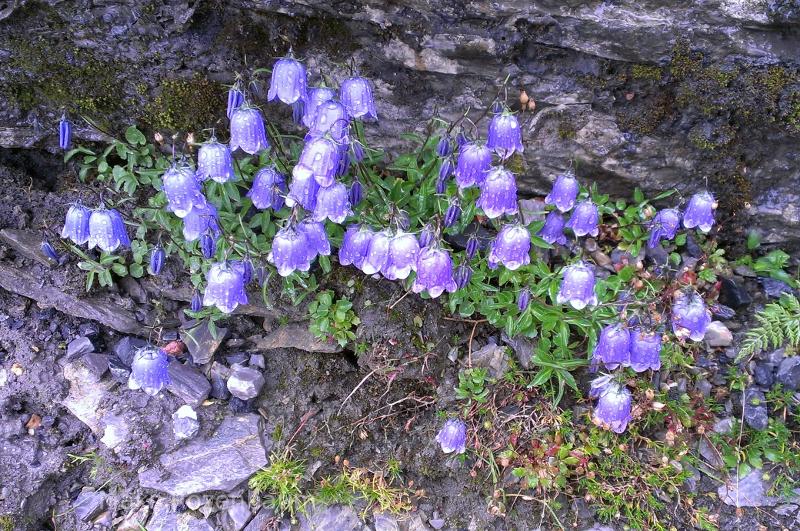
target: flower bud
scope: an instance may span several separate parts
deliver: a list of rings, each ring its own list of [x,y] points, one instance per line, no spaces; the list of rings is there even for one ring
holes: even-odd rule
[[[150,258],[149,271],[151,275],[159,275],[163,267],[165,259],[165,252],[163,248],[159,245],[152,250]]]
[[[435,237],[435,233],[433,229],[427,224],[421,231],[418,237],[419,244],[421,248],[428,247],[433,241]]]
[[[192,312],[200,312],[202,309],[202,298],[199,291],[195,290],[191,300],[191,304],[190,308]]]
[[[462,265],[455,269],[454,278],[458,289],[462,289],[466,287],[469,283],[471,279],[472,274],[472,270],[468,265]]]
[[[437,145],[436,152],[440,157],[444,157],[448,156],[452,152],[452,148],[449,135],[445,132],[440,138]]]
[[[477,238],[473,234],[468,240],[466,246],[466,255],[468,259],[472,259],[476,254],[479,248],[479,242]]]
[[[527,308],[530,302],[531,292],[526,288],[521,290],[518,297],[518,308],[520,312],[524,312]]]
[[[406,211],[401,210],[395,215],[395,220],[399,228],[404,231],[408,230],[410,226],[410,219]]]
[[[461,215],[461,210],[459,205],[457,201],[453,201],[449,206],[445,214],[444,221],[444,227],[451,227],[457,223]]]
[[[359,180],[354,180],[350,187],[349,194],[349,200],[352,208],[361,202],[362,198],[362,186]]]
[[[452,162],[450,158],[445,158],[442,162],[439,171],[439,180],[445,180],[449,178],[453,170],[453,166]]]
[[[202,253],[205,259],[209,259],[213,257],[216,253],[216,242],[213,236],[207,233],[201,237],[200,245]]]
[[[69,148],[71,141],[72,128],[71,123],[67,120],[65,115],[63,115],[59,123],[59,144],[61,149],[66,150]]]
[[[41,242],[41,249],[42,253],[46,255],[50,259],[56,262],[59,262],[59,257],[52,245],[46,241]]]

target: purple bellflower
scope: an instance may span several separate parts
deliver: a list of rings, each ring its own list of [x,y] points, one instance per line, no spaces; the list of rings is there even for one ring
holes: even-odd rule
[[[308,90],[308,97],[304,109],[304,113],[302,121],[305,126],[310,128],[313,124],[317,109],[322,103],[332,100],[336,96],[336,92],[334,89],[327,87],[315,87]]]
[[[129,240],[126,232],[124,228],[124,224],[116,211],[112,209],[101,208],[91,212],[89,220],[89,229],[88,248],[91,249],[97,247],[106,252],[112,252],[121,246],[129,245]]]
[[[341,154],[339,149],[335,142],[327,138],[317,137],[307,141],[301,153],[297,164],[293,170],[293,177],[304,180],[311,174],[319,185],[324,187],[329,186],[334,182]]]
[[[428,294],[431,298],[436,298],[446,290],[451,293],[455,291],[458,287],[453,276],[453,269],[451,257],[447,251],[432,246],[424,248],[420,251],[417,259],[416,276],[412,289],[413,293],[419,293],[426,290]]]
[[[440,138],[437,145],[436,151],[438,156],[442,157],[446,157],[452,153],[452,147],[449,135],[445,132]]]
[[[313,214],[314,221],[322,222],[326,219],[330,219],[334,223],[340,224],[349,216],[353,214],[350,203],[348,190],[346,186],[341,183],[335,182],[327,187],[320,187],[317,196],[317,200]]]
[[[165,261],[166,255],[164,249],[160,245],[156,245],[153,249],[151,253],[149,265],[149,273],[152,275],[159,275],[163,267]]]
[[[204,293],[203,306],[215,306],[224,313],[228,314],[233,312],[239,304],[247,304],[248,301],[244,286],[243,269],[240,264],[229,262],[219,262],[212,265],[206,275],[207,285]]]
[[[490,269],[496,269],[499,264],[503,264],[508,270],[515,270],[530,263],[530,250],[531,242],[529,230],[520,224],[507,224],[500,231],[495,239],[491,244],[488,259],[488,265]]]
[[[361,269],[368,252],[371,240],[374,234],[372,230],[365,226],[361,225],[350,225],[345,232],[341,246],[338,254],[340,265],[353,265],[358,268]]]
[[[170,379],[168,370],[169,362],[168,356],[163,350],[150,346],[146,346],[138,349],[134,354],[131,366],[131,373],[128,384],[129,388],[134,389],[141,389],[150,396],[154,396],[158,393],[170,383]]]
[[[233,112],[241,106],[244,102],[244,94],[241,89],[241,85],[239,79],[229,89],[227,97],[227,106],[226,115],[229,120],[232,116]]]
[[[473,272],[471,268],[467,264],[462,264],[455,269],[454,275],[454,279],[456,283],[457,289],[462,289],[469,285]]]
[[[451,158],[447,157],[441,161],[440,165],[439,170],[438,180],[443,182],[447,180],[451,176],[453,172],[453,164]]]
[[[334,141],[338,143],[348,143],[349,117],[345,108],[341,103],[332,100],[320,104],[316,111],[314,120],[308,134],[312,137],[317,137],[329,134]]]
[[[409,275],[411,271],[416,269],[416,263],[420,248],[416,238],[412,234],[403,232],[398,232],[389,242],[387,262],[382,269],[383,274],[388,280],[406,279]]]
[[[669,241],[674,238],[679,227],[681,219],[680,212],[676,209],[665,209],[658,212],[650,223],[650,233],[648,241],[648,247],[652,248],[656,246],[660,240],[665,239]]]
[[[351,77],[342,82],[340,89],[340,100],[347,110],[350,116],[354,119],[366,119],[377,120],[377,113],[375,107],[372,89],[368,80],[361,77]]]
[[[254,177],[252,186],[247,195],[252,201],[253,205],[258,209],[272,209],[276,211],[281,209],[284,204],[284,196],[287,192],[285,177],[281,174],[272,166],[268,166],[260,169]]]
[[[455,173],[455,179],[457,184],[460,189],[464,189],[468,187],[482,184],[488,171],[490,170],[492,161],[492,151],[483,143],[474,142],[465,145],[459,151]]]
[[[89,238],[89,221],[91,214],[90,210],[79,204],[75,204],[69,207],[67,212],[64,226],[61,232],[61,237],[71,240],[75,244],[81,245],[87,242]]]
[[[55,249],[48,241],[42,241],[40,245],[40,250],[46,257],[55,262],[59,262],[60,258]]]
[[[292,117],[293,123],[300,126],[302,122],[302,118],[304,114],[304,100],[298,100],[291,105],[292,111]]]
[[[484,181],[480,187],[481,192],[480,196],[476,202],[476,206],[481,207],[488,218],[493,219],[501,216],[505,214],[514,214],[518,212],[517,199],[517,187],[514,175],[509,171],[502,167],[495,167],[487,173]]]
[[[660,369],[661,365],[660,353],[661,349],[661,335],[656,332],[650,332],[637,327],[630,330],[630,367],[637,372],[642,372],[649,369],[656,370]]]
[[[62,115],[59,124],[59,145],[62,150],[67,150],[71,144],[72,127],[71,123],[67,120],[66,115]]]
[[[374,234],[371,238],[367,253],[360,269],[367,275],[372,275],[381,272],[385,267],[388,261],[389,246],[392,236],[388,230],[384,230]]]
[[[705,233],[709,232],[714,224],[714,211],[717,205],[713,196],[709,192],[706,191],[696,194],[691,197],[683,216],[683,224],[685,228],[690,229],[696,227]]]
[[[163,190],[166,196],[168,203],[168,209],[180,218],[184,218],[194,207],[201,207],[206,204],[206,200],[202,192],[201,186],[192,168],[187,165],[172,165],[164,174],[162,178],[163,184]]]
[[[308,243],[309,262],[319,255],[327,256],[331,254],[331,247],[327,235],[324,223],[317,222],[310,218],[307,218],[297,224],[297,230],[305,235]]]
[[[580,310],[588,306],[595,306],[599,303],[594,290],[595,282],[594,272],[587,265],[582,262],[577,262],[569,266],[566,266],[563,270],[563,278],[555,301],[559,304],[569,303],[574,308]]]
[[[214,205],[206,202],[204,205],[196,206],[183,218],[183,236],[187,242],[195,241],[203,235],[208,232],[216,234],[220,231],[217,221],[217,211]]]
[[[216,235],[207,232],[201,236],[200,241],[200,246],[202,254],[205,259],[210,259],[215,256],[217,248],[216,239]]]
[[[630,359],[630,338],[629,331],[620,324],[615,324],[604,327],[592,354],[592,361],[593,365],[601,363],[610,370],[612,370],[620,366],[628,366]]]
[[[531,293],[529,289],[525,288],[519,292],[517,303],[518,303],[518,311],[523,312],[528,308],[530,301],[531,297]]]
[[[520,125],[516,117],[510,111],[506,110],[501,113],[495,115],[489,124],[487,140],[487,147],[493,150],[503,159],[507,159],[516,152],[522,153],[524,149],[522,142]]]
[[[545,223],[538,233],[539,236],[549,244],[553,244],[557,243],[562,245],[566,245],[567,239],[563,231],[565,223],[561,213],[557,211],[550,211],[545,218]]]
[[[195,290],[192,297],[190,304],[190,310],[196,313],[201,311],[203,306],[202,301],[202,297],[199,291]]]
[[[467,259],[470,260],[475,257],[480,247],[480,243],[477,237],[473,233],[469,238],[466,245],[465,251]]]
[[[299,100],[304,101],[307,99],[307,84],[305,67],[298,61],[290,57],[286,57],[278,60],[273,66],[270,86],[267,97],[267,101],[273,101],[276,97],[286,104],[291,105]]]
[[[418,236],[418,240],[420,248],[428,247],[435,240],[436,234],[433,228],[429,225],[425,225],[421,230]]]
[[[295,227],[287,226],[277,232],[272,243],[272,249],[268,255],[267,260],[275,265],[279,274],[284,277],[288,276],[295,271],[309,271],[313,257],[309,257],[309,246],[308,239],[304,232],[298,231]]]
[[[290,184],[288,194],[285,200],[286,205],[291,208],[298,204],[307,210],[313,211],[316,205],[317,197],[320,186],[314,177],[313,173],[304,169],[298,170],[298,166],[294,166],[293,177]]]
[[[450,453],[461,454],[465,452],[466,448],[466,425],[459,419],[450,418],[446,421],[441,429],[436,436],[436,440],[444,453]]]
[[[234,111],[230,121],[230,149],[232,152],[239,149],[251,155],[255,154],[269,147],[269,143],[266,134],[263,118],[261,113],[258,109],[249,106],[245,104]]]
[[[624,432],[631,419],[631,407],[632,397],[630,391],[625,387],[612,380],[610,374],[599,377],[593,381],[590,393],[592,397],[599,398],[593,414],[593,422],[605,429],[609,429],[618,434]]]
[[[561,212],[566,212],[570,210],[574,207],[579,190],[579,184],[573,173],[569,172],[558,176],[550,193],[545,198],[545,203],[553,205]]]
[[[231,180],[235,178],[231,153],[227,145],[222,144],[218,142],[213,137],[210,141],[201,145],[198,151],[197,178],[203,181],[210,178],[217,182],[223,183]]]
[[[119,212],[114,209],[110,209],[109,212],[112,218],[112,222],[115,233],[119,239],[121,247],[130,247],[131,243],[130,239],[128,235],[124,220]],[[90,237],[91,235],[91,217],[90,219]]]
[[[703,340],[707,328],[711,321],[711,316],[704,303],[702,298],[694,292],[690,294],[680,293],[677,295],[672,307],[672,328],[674,333],[680,338],[688,337],[694,341],[699,341]]]
[[[570,228],[577,237],[588,235],[595,237],[599,234],[599,213],[596,205],[589,199],[579,202],[565,226],[565,227]]]
[[[362,186],[359,180],[357,179],[353,181],[349,190],[349,198],[351,207],[355,207],[361,202],[363,193],[362,190]]]
[[[456,224],[459,220],[462,212],[460,207],[457,201],[451,201],[445,214],[443,222],[444,227],[450,227]]]

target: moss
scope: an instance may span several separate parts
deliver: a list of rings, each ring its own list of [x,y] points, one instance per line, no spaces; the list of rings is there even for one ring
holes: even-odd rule
[[[652,65],[640,64],[634,64],[631,69],[631,79],[639,81],[661,81],[663,74],[661,67]]]
[[[180,131],[197,131],[212,125],[221,117],[220,111],[223,91],[220,85],[199,75],[189,79],[163,79],[158,89],[158,94],[144,109],[142,119],[155,129],[159,130]]]
[[[577,136],[577,132],[574,125],[570,121],[562,119],[559,123],[557,132],[559,136],[562,140],[573,140]]]
[[[665,121],[672,113],[674,108],[674,98],[670,92],[664,91],[651,98],[647,98],[643,99],[640,105],[632,109],[626,113],[619,113],[618,120],[622,129],[632,131],[638,134],[644,135],[648,135],[655,131],[659,125]]]
[[[0,531],[13,531],[14,527],[14,520],[12,516],[8,515],[2,515],[0,518]]]
[[[800,133],[800,91],[794,91],[789,99],[789,109],[784,118],[785,122],[792,131],[796,133]]]

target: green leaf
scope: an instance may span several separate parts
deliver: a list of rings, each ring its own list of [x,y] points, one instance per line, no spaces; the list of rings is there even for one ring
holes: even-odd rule
[[[135,278],[141,278],[143,275],[144,271],[142,265],[141,265],[137,263],[134,263],[129,266],[129,271],[131,276]]]
[[[143,145],[146,143],[146,139],[143,133],[134,126],[127,127],[125,134],[125,138],[128,143],[135,145]]]
[[[115,263],[112,267],[112,271],[119,276],[123,277],[127,275],[128,273],[128,269],[124,264],[120,263]]]

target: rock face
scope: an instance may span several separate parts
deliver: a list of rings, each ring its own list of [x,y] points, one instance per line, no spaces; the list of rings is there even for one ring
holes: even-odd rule
[[[307,62],[315,84],[322,70],[338,83],[348,74],[344,66],[352,60],[361,73],[374,81],[380,123],[369,127],[369,140],[391,149],[401,144],[399,132],[420,128],[436,110],[450,120],[471,105],[474,120],[488,107],[508,75],[508,103],[519,111],[517,93],[523,89],[536,103],[535,111],[521,113],[527,145],[519,181],[524,193],[545,193],[554,177],[575,159],[579,178],[597,180],[605,192],[627,197],[633,184],[653,193],[676,185],[684,195],[708,184],[726,212],[737,213],[729,230],[735,231],[754,221],[764,232],[764,241],[797,248],[800,237],[800,160],[795,149],[800,127],[800,85],[797,77],[800,16],[795,2],[713,0],[677,4],[660,0],[601,2],[502,0],[457,2],[409,0],[388,3],[375,0],[355,0],[351,2],[236,0],[224,3],[165,0],[155,5],[142,0],[94,2],[75,0],[64,2],[15,1],[0,16],[0,146],[55,149],[55,125],[64,107],[74,116],[86,115],[118,131],[132,121],[164,131],[225,127],[222,83],[231,83],[235,72],[267,66],[290,47]],[[290,109],[268,106],[269,119],[287,123]],[[100,139],[98,132],[76,123],[75,135],[85,139]]]
[[[259,417],[254,414],[226,418],[211,437],[206,440],[192,442],[186,446],[161,456],[157,467],[142,471],[139,475],[140,484],[144,487],[156,489],[177,497],[209,491],[230,491],[267,463],[267,451],[262,440]]]

